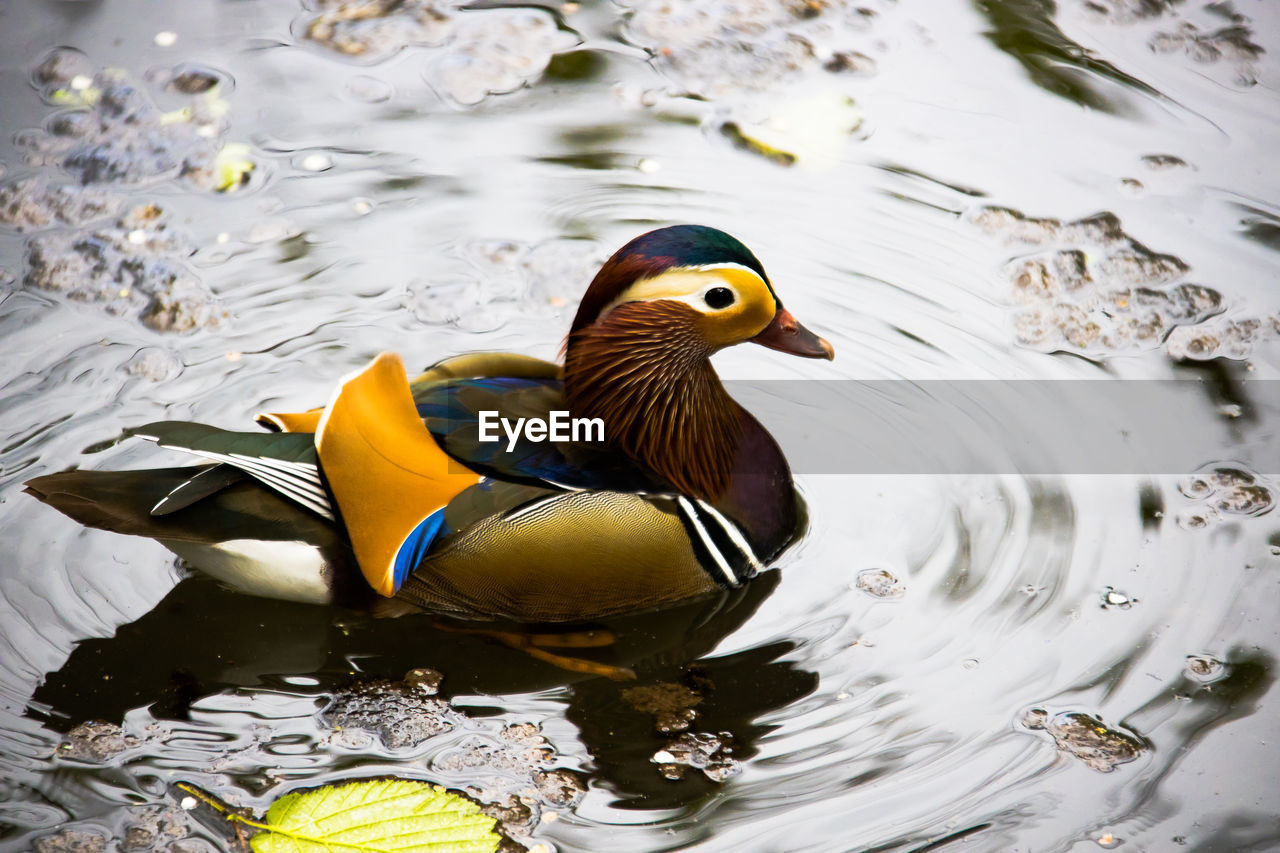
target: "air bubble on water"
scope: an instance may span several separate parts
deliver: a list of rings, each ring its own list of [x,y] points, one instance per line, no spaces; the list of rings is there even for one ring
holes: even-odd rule
[[[298,162],[298,167],[306,171],[315,172],[327,171],[332,168],[334,164],[333,160],[329,155],[319,152],[315,152],[303,156]]]

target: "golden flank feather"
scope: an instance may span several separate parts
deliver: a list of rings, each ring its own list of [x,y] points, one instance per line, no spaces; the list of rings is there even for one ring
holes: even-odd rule
[[[449,458],[438,446],[419,418],[411,394],[403,364],[397,355],[383,353],[371,365],[342,384],[317,426],[316,443],[319,459],[341,514],[360,568],[373,588],[383,595],[394,595],[394,560],[401,543],[423,519],[449,502],[455,495],[480,481],[480,477]]]
[[[716,590],[716,582],[698,563],[679,518],[634,494],[597,491],[567,493],[527,514],[493,514],[462,532],[445,548],[428,556],[421,568],[407,579],[396,598],[431,610],[552,622],[599,617],[659,605]]]

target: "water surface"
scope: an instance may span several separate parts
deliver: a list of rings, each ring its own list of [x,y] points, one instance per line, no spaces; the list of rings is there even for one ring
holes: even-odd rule
[[[522,845],[547,850],[1077,850],[1280,850],[1275,658],[1280,538],[1271,509],[1280,461],[1264,454],[1280,413],[1251,402],[1249,383],[1278,378],[1280,12],[1262,0],[932,4],[625,2],[554,6],[389,4],[390,14],[353,29],[327,3],[104,0],[10,4],[0,9],[0,523],[7,556],[0,568],[0,848],[22,851],[71,831],[138,849],[220,849],[225,841],[176,815],[180,843],[154,831],[171,782],[185,779],[256,810],[292,788],[380,772],[438,781],[496,803]],[[636,670],[634,685],[562,672],[488,638],[441,629],[429,619],[378,620],[349,611],[246,599],[188,572],[157,544],[86,530],[20,493],[23,480],[62,469],[171,465],[174,456],[119,436],[130,425],[185,418],[236,428],[258,411],[315,406],[341,377],[389,347],[417,366],[469,349],[508,349],[551,358],[597,263],[640,230],[690,220],[735,233],[760,256],[789,309],[835,345],[838,360],[816,364],[745,346],[717,358],[727,378],[808,380],[1200,380],[1206,391],[1185,404],[1222,422],[1192,469],[1136,474],[866,474],[806,464],[796,472],[811,512],[809,537],[740,595],[610,625],[620,640],[599,659]],[[361,689],[408,702],[404,723],[380,733],[334,722]],[[400,680],[421,667],[440,671],[447,709],[421,701]],[[538,773],[575,772],[586,795],[548,795]],[[769,424],[802,418],[781,396],[756,408]],[[927,460],[949,433],[942,422],[918,449]]]

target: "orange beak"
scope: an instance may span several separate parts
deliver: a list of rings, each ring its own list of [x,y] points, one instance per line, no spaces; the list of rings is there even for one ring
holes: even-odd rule
[[[788,311],[780,305],[774,317],[767,327],[749,340],[775,350],[809,358],[824,358],[828,360],[834,359],[834,349],[830,343],[807,329]]]

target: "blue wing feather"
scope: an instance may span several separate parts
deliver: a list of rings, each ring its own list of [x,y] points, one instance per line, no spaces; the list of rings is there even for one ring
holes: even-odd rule
[[[479,441],[479,412],[491,410],[512,421],[521,417],[548,417],[552,410],[565,410],[560,380],[510,377],[490,377],[434,383],[414,396],[417,409],[430,432],[450,455],[474,470],[498,479],[549,483],[573,488],[639,490],[652,484],[625,456],[606,446],[583,442],[534,442],[521,435],[510,450],[505,432],[498,441]]]
[[[393,567],[393,587],[397,592],[404,581],[421,562],[436,539],[449,533],[448,528],[444,521],[444,509],[441,508],[423,519],[411,532],[401,544],[396,554]]]

